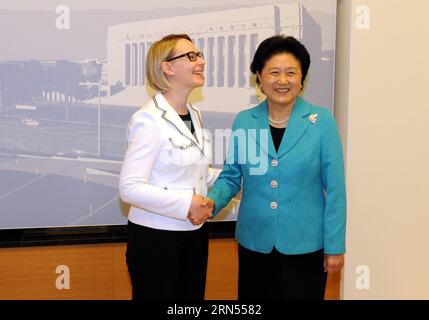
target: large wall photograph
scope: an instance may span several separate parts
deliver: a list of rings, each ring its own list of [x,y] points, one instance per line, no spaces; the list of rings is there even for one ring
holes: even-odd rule
[[[229,128],[237,112],[254,106],[265,98],[257,87],[249,69],[254,52],[261,41],[275,34],[292,35],[304,43],[310,52],[312,61],[303,97],[313,103],[333,110],[335,52],[336,0],[307,0],[281,1],[261,0],[257,2],[208,0],[146,1],[72,1],[68,4],[54,0],[26,1],[3,0],[0,5],[0,164],[0,229],[111,225],[122,225],[126,223],[127,205],[120,201],[118,193],[118,178],[126,146],[126,132],[128,120],[154,93],[147,85],[144,74],[146,53],[153,42],[170,33],[188,33],[205,57],[205,85],[191,94],[191,102],[201,110],[205,126],[216,137],[216,130]],[[239,196],[216,217],[215,221],[234,221],[238,212]],[[212,164],[216,167],[222,167],[222,160]]]

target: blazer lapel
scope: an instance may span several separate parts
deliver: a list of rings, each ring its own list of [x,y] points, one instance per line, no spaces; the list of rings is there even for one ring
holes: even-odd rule
[[[250,129],[257,129],[255,130],[250,130],[250,136],[256,141],[260,148],[271,156],[271,157],[276,158],[277,156],[274,145],[269,126],[268,119],[268,109],[267,100],[264,100],[259,106],[254,109],[252,116],[255,121],[254,125],[247,126]],[[261,129],[265,129],[268,133],[268,145],[265,143],[261,143],[260,138],[261,136],[260,131],[257,135],[255,131],[259,131]]]
[[[192,141],[195,146],[203,153],[203,150],[198,142],[194,136],[186,125],[177,113],[169,104],[165,98],[161,93],[158,93],[152,97],[156,108],[162,112],[161,117],[169,123],[182,135],[191,141]],[[194,124],[196,132],[201,132],[201,129],[197,130],[196,120],[200,122],[201,124],[201,119],[197,120],[198,116],[194,115],[194,110],[193,106],[192,109],[188,107],[188,109],[191,114],[191,118]],[[199,123],[198,126],[202,126]]]
[[[296,144],[303,136],[307,130],[310,123],[308,116],[311,110],[309,104],[305,102],[302,98],[298,96],[292,111],[290,119],[281,143],[278,150],[277,154],[278,158],[282,157],[293,148]]]
[[[205,142],[204,135],[204,128],[202,122],[202,118],[199,110],[190,104],[189,105],[188,110],[189,110],[193,124],[194,124],[195,133],[197,137],[197,145],[202,152],[204,153]]]

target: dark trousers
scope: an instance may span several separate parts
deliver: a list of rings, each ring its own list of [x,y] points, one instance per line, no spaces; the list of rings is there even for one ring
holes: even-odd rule
[[[323,300],[325,291],[327,275],[324,271],[324,254],[323,249],[309,254],[291,255],[286,255],[282,254],[275,249],[269,254],[265,254],[249,250],[239,245],[239,273],[238,296],[238,300]]]
[[[126,259],[132,285],[132,300],[204,300],[208,252],[208,235],[207,226],[203,225],[200,229],[192,231],[170,231],[153,229],[128,222],[128,241]]]

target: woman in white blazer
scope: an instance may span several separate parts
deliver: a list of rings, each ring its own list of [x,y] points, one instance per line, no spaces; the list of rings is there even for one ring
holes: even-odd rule
[[[147,54],[146,67],[146,75],[149,85],[158,92],[138,111],[132,117],[129,123],[127,135],[128,145],[121,171],[119,188],[121,199],[125,202],[131,204],[128,220],[128,240],[126,257],[133,290],[133,299],[160,300],[184,299],[188,300],[203,299],[204,295],[208,252],[208,240],[207,227],[204,223],[211,215],[211,210],[203,196],[207,195],[207,189],[214,181],[219,171],[208,167],[211,161],[211,148],[210,135],[203,130],[200,111],[186,101],[192,89],[204,85],[204,58],[186,34],[171,34],[152,44]]]

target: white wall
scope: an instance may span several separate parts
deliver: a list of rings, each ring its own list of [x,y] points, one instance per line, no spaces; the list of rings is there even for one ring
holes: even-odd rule
[[[345,152],[348,198],[347,251],[343,282],[343,299],[429,299],[429,103],[427,97],[429,90],[429,45],[427,40],[429,35],[429,1],[417,0],[339,0],[336,93],[335,112],[345,146]],[[361,290],[356,287],[356,281],[359,277],[355,270],[361,265],[368,266],[370,274],[370,288]],[[361,5],[368,6],[370,17],[370,30],[360,29],[355,24],[363,16],[355,11]]]

